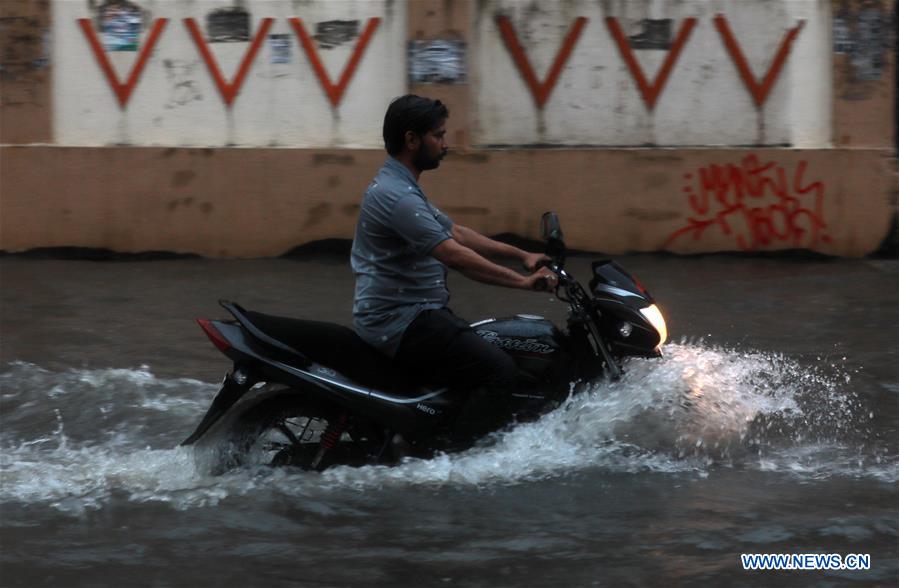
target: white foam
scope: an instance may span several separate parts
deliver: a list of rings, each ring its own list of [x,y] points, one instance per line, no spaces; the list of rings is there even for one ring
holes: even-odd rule
[[[854,396],[841,370],[829,375],[780,355],[711,348],[703,344],[679,343],[666,346],[663,360],[632,360],[620,382],[598,384],[537,421],[520,425],[466,452],[423,460],[411,459],[395,467],[334,468],[320,474],[260,467],[211,477],[190,448],[147,447],[147,442],[175,430],[187,434],[203,413],[216,386],[188,379],[159,380],[145,366],[135,370],[74,370],[58,374],[27,364],[14,364],[0,376],[4,396],[16,399],[20,411],[46,410],[45,403],[56,406],[55,426],[31,437],[24,429],[3,427],[0,463],[0,501],[44,502],[60,510],[75,513],[100,506],[122,493],[128,500],[167,502],[178,508],[203,506],[262,488],[293,495],[332,488],[408,485],[471,485],[514,484],[586,470],[632,473],[650,472],[705,477],[716,467],[739,467],[778,472],[811,480],[837,476],[861,477],[889,483],[899,481],[899,456],[888,451],[862,451],[858,437],[874,415]],[[128,422],[116,424],[111,430],[78,431],[79,441],[73,441],[65,407],[75,400],[84,407],[99,401]],[[44,398],[22,401],[23,387],[31,395],[44,394]],[[124,412],[115,407],[116,400],[129,404]]]

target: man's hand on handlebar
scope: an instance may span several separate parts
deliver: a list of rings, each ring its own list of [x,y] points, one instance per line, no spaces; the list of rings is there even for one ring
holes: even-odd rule
[[[550,269],[546,267],[542,267],[526,278],[524,289],[540,291],[554,292],[558,284],[558,276]]]
[[[529,272],[535,272],[541,262],[547,262],[551,261],[547,255],[540,253],[526,253],[526,254],[522,261],[524,268]]]

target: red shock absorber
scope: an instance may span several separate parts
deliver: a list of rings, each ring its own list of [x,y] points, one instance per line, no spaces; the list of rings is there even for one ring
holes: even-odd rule
[[[345,413],[341,413],[338,418],[329,420],[328,425],[320,438],[320,447],[311,465],[313,469],[317,469],[326,452],[332,449],[340,439],[346,427],[347,421],[347,417]]]
[[[327,451],[333,448],[339,440],[343,433],[345,428],[347,418],[345,414],[341,414],[338,419],[330,420],[325,431],[321,436],[320,442],[323,449]]]

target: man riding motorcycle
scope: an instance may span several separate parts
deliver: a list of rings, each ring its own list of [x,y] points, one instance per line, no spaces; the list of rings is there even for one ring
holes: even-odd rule
[[[440,101],[408,94],[392,101],[386,113],[382,132],[388,158],[364,194],[352,248],[352,267],[356,277],[353,326],[360,337],[421,381],[449,386],[457,390],[484,389],[494,391],[526,384],[510,355],[480,336],[447,307],[446,266],[482,283],[529,290],[554,290],[558,275],[537,265],[548,257],[490,239],[470,228],[455,223],[428,200],[418,183],[421,172],[437,168],[448,149],[445,135],[448,110]],[[491,261],[487,257],[519,260],[530,273],[527,277]]]

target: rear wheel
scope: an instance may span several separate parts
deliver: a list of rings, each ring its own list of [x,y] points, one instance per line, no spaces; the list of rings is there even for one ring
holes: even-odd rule
[[[250,465],[291,466],[309,470],[321,471],[333,465],[360,466],[376,462],[383,443],[383,434],[372,427],[334,408],[324,407],[299,397],[294,393],[285,393],[268,399],[240,414],[229,428],[224,446],[224,469]]]

